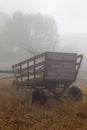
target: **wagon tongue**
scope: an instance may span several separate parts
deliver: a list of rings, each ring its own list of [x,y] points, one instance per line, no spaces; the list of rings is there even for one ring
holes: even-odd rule
[[[13,74],[13,71],[11,70],[0,70],[0,73],[9,74]],[[1,77],[1,79],[5,79],[12,78],[15,76],[4,76],[6,77]]]
[[[13,73],[13,71],[11,70],[0,70],[0,73],[5,73],[10,74],[8,73]]]

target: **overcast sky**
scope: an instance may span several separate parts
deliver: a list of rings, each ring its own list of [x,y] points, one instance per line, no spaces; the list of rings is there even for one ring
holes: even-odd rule
[[[0,11],[5,12],[9,14],[13,13],[14,12],[19,10],[25,13],[38,13],[47,14],[53,16],[56,21],[58,28],[58,32],[61,36],[61,34],[83,33],[87,33],[87,0],[0,0]]]

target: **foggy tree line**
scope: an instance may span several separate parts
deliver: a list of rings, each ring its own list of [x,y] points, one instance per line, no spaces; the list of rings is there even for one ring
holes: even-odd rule
[[[32,55],[31,52],[33,52],[33,55],[46,51],[53,51],[55,44],[58,43],[58,36],[57,29],[55,21],[52,16],[37,14],[25,14],[21,12],[16,12],[11,16],[9,16],[3,13],[0,13],[0,16],[2,16],[3,18],[3,25],[4,26],[0,26],[0,38],[1,54],[2,56],[4,52],[4,56],[6,55],[8,58],[7,53],[8,55],[12,54],[15,57],[17,54],[21,56],[21,57],[25,55],[22,53],[25,53],[29,56],[28,54]],[[4,20],[4,15],[8,18]],[[0,21],[1,21],[1,17],[0,17]],[[30,53],[27,53],[28,52]],[[0,24],[1,25],[1,23]]]

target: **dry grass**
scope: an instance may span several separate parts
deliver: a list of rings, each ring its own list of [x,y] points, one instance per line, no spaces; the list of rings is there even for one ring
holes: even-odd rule
[[[66,102],[68,101],[61,102],[61,103],[54,100],[49,100],[45,106],[40,106],[30,105],[30,101],[31,101],[30,97],[31,93],[29,90],[17,90],[11,86],[11,81],[5,80],[0,80],[0,130],[87,130],[87,97],[84,96],[84,98],[83,102]],[[83,86],[82,89],[86,96],[87,93],[86,91],[87,91],[84,85],[81,86]]]

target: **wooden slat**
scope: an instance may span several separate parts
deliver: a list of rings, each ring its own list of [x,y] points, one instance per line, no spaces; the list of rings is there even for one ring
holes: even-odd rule
[[[29,76],[30,76],[34,76],[35,73],[35,75],[40,74],[44,72],[44,70],[37,70],[36,72],[32,71],[33,72],[29,72]],[[22,77],[20,76],[25,77],[27,77],[28,76],[28,72],[26,73],[21,73],[20,75],[20,73],[15,76],[17,77]]]
[[[83,55],[77,55],[77,58],[81,58],[82,57],[83,59]]]
[[[50,63],[52,64],[48,63],[47,66],[47,70],[48,72],[53,70],[54,72],[55,70],[58,71],[56,70],[61,71],[63,70],[68,72],[69,70],[69,72],[72,71],[70,72],[74,71],[75,72],[76,71],[75,68],[76,65],[72,63],[73,64],[69,63],[58,63],[54,64],[56,63]]]
[[[50,73],[50,74],[46,76],[46,79],[49,79],[47,78],[51,79],[56,79],[60,80],[58,79],[63,80],[67,80],[65,79],[70,80],[74,80],[75,78],[75,74],[66,74],[68,73],[63,74],[55,75],[57,74]]]
[[[29,66],[29,68],[30,70],[34,68],[34,67],[38,67],[42,65],[44,66],[44,61],[40,63],[38,63],[34,65]],[[22,71],[27,70],[29,69],[25,67],[26,68],[22,68]],[[18,73],[20,72],[20,69],[16,69],[18,70],[14,72]]]
[[[57,60],[62,61],[73,61],[74,60],[75,62],[76,58],[76,55],[77,57],[76,53],[54,53],[56,52],[52,53],[54,52],[50,52],[48,53],[47,54],[47,59],[50,60],[54,60],[59,61]]]
[[[49,72],[54,73],[67,73],[65,72],[70,73],[74,73],[76,72],[71,69],[70,70],[68,69],[57,69],[53,68],[53,69],[48,68],[47,71],[47,73],[51,73]]]

